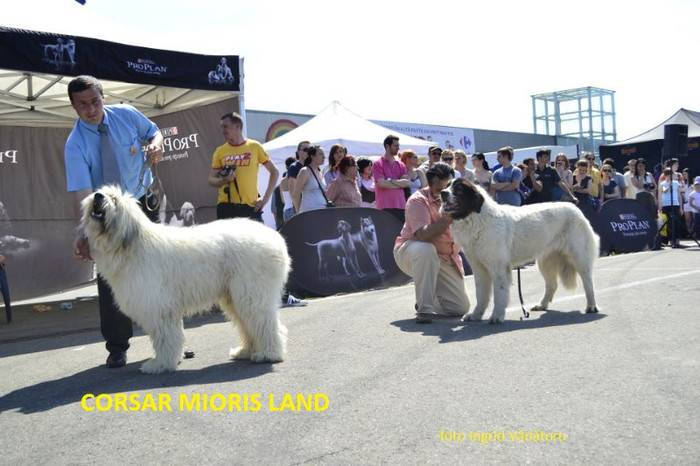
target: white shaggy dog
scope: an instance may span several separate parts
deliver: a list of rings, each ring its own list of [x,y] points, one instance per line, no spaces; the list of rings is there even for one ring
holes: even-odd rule
[[[87,197],[82,203],[82,227],[88,239],[91,254],[99,272],[110,285],[120,309],[148,333],[155,351],[154,357],[142,365],[141,371],[153,374],[176,370],[185,342],[182,318],[218,304],[239,330],[242,345],[230,353],[231,359],[249,359],[254,362],[276,362],[284,360],[287,330],[278,319],[278,308],[282,291],[290,269],[290,261],[284,239],[275,231],[257,222],[246,219],[225,220],[184,228],[165,226],[150,222],[132,196],[122,193],[119,188],[108,186]]]
[[[453,219],[452,232],[455,238],[461,245],[474,274],[477,304],[471,315],[466,313],[462,320],[480,321],[490,300],[492,285],[494,290],[494,307],[489,323],[502,323],[508,303],[512,269],[536,259],[539,269],[545,281],[545,290],[541,303],[532,310],[546,310],[557,288],[558,276],[566,288],[572,289],[576,287],[576,272],[581,276],[587,301],[586,313],[598,313],[593,288],[593,264],[599,253],[599,239],[579,209],[572,204],[564,202],[552,202],[515,207],[497,204],[486,192],[469,181],[461,179],[453,182],[451,186],[441,193],[442,211],[451,214]]]

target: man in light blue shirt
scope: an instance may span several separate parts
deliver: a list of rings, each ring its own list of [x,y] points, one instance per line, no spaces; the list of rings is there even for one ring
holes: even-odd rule
[[[499,204],[504,204],[516,206],[520,206],[522,201],[518,190],[522,177],[522,171],[511,163],[514,153],[512,147],[508,146],[502,148],[497,151],[497,160],[502,166],[493,173],[493,181],[492,186],[496,194],[496,199]]]
[[[138,199],[144,211],[153,222],[157,221],[157,209],[152,208],[155,200],[147,195],[147,187],[153,182],[150,169],[145,171],[141,180],[141,171],[147,157],[154,163],[158,163],[162,158],[163,137],[156,125],[136,109],[128,105],[105,105],[102,84],[93,76],[79,76],[69,83],[68,92],[72,105],[79,117],[66,143],[65,154],[67,190],[74,193],[74,208],[77,218],[81,217],[80,202],[104,184],[119,184],[124,192],[128,192]],[[131,320],[120,312],[108,284],[98,274],[98,286],[101,328],[108,352],[107,365],[110,369],[126,365],[126,354],[133,331]],[[92,260],[88,244],[83,232],[79,231],[74,243],[74,254],[82,261]],[[108,139],[104,140],[101,131],[106,133]]]

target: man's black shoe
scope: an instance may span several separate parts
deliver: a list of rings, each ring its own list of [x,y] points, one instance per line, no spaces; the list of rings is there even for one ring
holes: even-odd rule
[[[117,368],[125,366],[127,362],[126,352],[122,352],[116,351],[118,352],[111,352],[107,359],[106,364],[108,368]]]

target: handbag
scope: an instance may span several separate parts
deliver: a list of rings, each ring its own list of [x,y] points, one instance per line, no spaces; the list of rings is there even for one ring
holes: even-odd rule
[[[319,178],[318,178],[313,170],[312,169],[312,174],[316,180],[318,184],[320,190],[326,202],[326,208],[330,208],[335,207],[332,201],[331,201],[327,198],[322,186],[321,186]]]
[[[360,188],[360,190],[362,201],[363,202],[370,204],[374,202],[375,202],[376,196],[374,191],[369,190],[363,185],[361,181],[359,182]]]

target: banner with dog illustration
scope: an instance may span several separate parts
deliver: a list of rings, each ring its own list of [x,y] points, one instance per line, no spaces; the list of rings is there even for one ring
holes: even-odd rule
[[[394,242],[403,226],[395,217],[383,211],[370,208],[328,208],[301,213],[293,217],[281,227],[279,232],[285,237],[293,264],[287,287],[291,292],[306,296],[311,295],[326,296],[334,294],[361,291],[370,289],[404,285],[411,279],[400,271],[393,258]]]
[[[87,74],[103,79],[115,81],[206,90],[241,91],[239,56],[204,55],[128,45],[96,39],[0,27],[0,68],[72,76]]]

